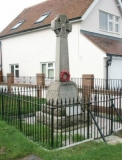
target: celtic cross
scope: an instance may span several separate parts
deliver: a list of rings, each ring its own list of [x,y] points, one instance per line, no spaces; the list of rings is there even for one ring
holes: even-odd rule
[[[55,69],[55,81],[60,81],[60,74],[62,70],[67,70],[69,73],[69,63],[68,46],[68,42],[67,38],[68,34],[72,31],[72,26],[69,22],[69,20],[68,20],[66,15],[60,15],[57,17],[53,20],[52,19],[51,26],[52,30],[56,33],[56,52]]]

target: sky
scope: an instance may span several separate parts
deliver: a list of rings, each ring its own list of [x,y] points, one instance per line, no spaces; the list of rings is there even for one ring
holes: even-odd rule
[[[31,6],[42,2],[46,0],[0,0],[0,32],[11,22],[22,12],[24,8],[27,8]]]

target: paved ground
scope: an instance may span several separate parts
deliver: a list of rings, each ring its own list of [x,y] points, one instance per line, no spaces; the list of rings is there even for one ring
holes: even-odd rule
[[[119,137],[114,135],[110,135],[112,136],[106,137],[107,144],[109,144],[116,145],[114,144],[122,143],[122,138]]]
[[[28,156],[17,160],[43,160],[38,157],[34,155],[30,155]]]
[[[119,143],[122,143],[122,129],[121,129],[117,131],[116,131],[111,135],[105,138],[107,142],[107,144],[115,145]],[[97,139],[99,140],[95,140],[99,142],[100,141],[104,141],[101,139]]]

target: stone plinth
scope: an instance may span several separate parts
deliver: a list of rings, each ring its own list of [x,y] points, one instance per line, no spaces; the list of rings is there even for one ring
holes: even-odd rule
[[[59,107],[60,106],[63,105],[61,106],[71,103],[69,104],[77,103],[78,99],[78,90],[76,85],[75,82],[70,81],[68,82],[52,82],[49,86],[47,93],[47,100],[48,104],[50,100],[51,103],[53,99],[53,105],[56,106],[57,106],[57,103]],[[62,104],[61,102],[62,99]],[[58,100],[58,103],[57,102]]]
[[[88,121],[87,112],[82,112],[81,114],[66,116],[61,116],[61,117],[54,115],[53,118],[53,129],[65,131],[69,131],[69,127],[70,127],[70,131],[76,128],[77,130],[77,128],[81,128],[85,126],[86,124],[87,126]],[[36,112],[36,119],[37,121],[42,123],[50,127],[52,127],[52,114],[48,114],[41,111],[37,111],[39,112]],[[91,122],[91,119],[90,120]]]
[[[44,105],[41,107],[41,111],[47,114],[52,114],[52,110],[54,115],[55,116],[59,116],[57,117],[66,116],[78,115],[82,113],[81,107],[80,104],[75,105],[69,104],[68,104],[64,106],[59,106],[61,107],[57,106],[53,107],[48,105]]]

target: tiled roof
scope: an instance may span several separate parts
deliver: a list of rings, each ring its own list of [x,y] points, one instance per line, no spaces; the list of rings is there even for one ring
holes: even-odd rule
[[[73,19],[82,17],[82,16],[92,3],[95,0],[48,0],[28,8],[24,9],[8,26],[0,33],[0,37],[2,37],[6,35],[17,33],[25,31],[32,29],[36,29],[35,28],[47,26],[51,24],[51,20],[53,20],[56,16],[60,14],[64,14],[67,15],[68,19]],[[47,12],[51,12],[51,13],[43,22],[35,24],[36,21],[40,18],[42,14],[47,13]],[[19,21],[23,21],[21,20],[25,20],[25,21],[21,26],[14,30],[11,30],[13,26],[15,26]]]
[[[108,54],[116,55],[120,56],[118,55],[122,56],[122,39],[108,36],[103,35],[89,32],[83,31],[81,31],[87,38],[100,48]]]

